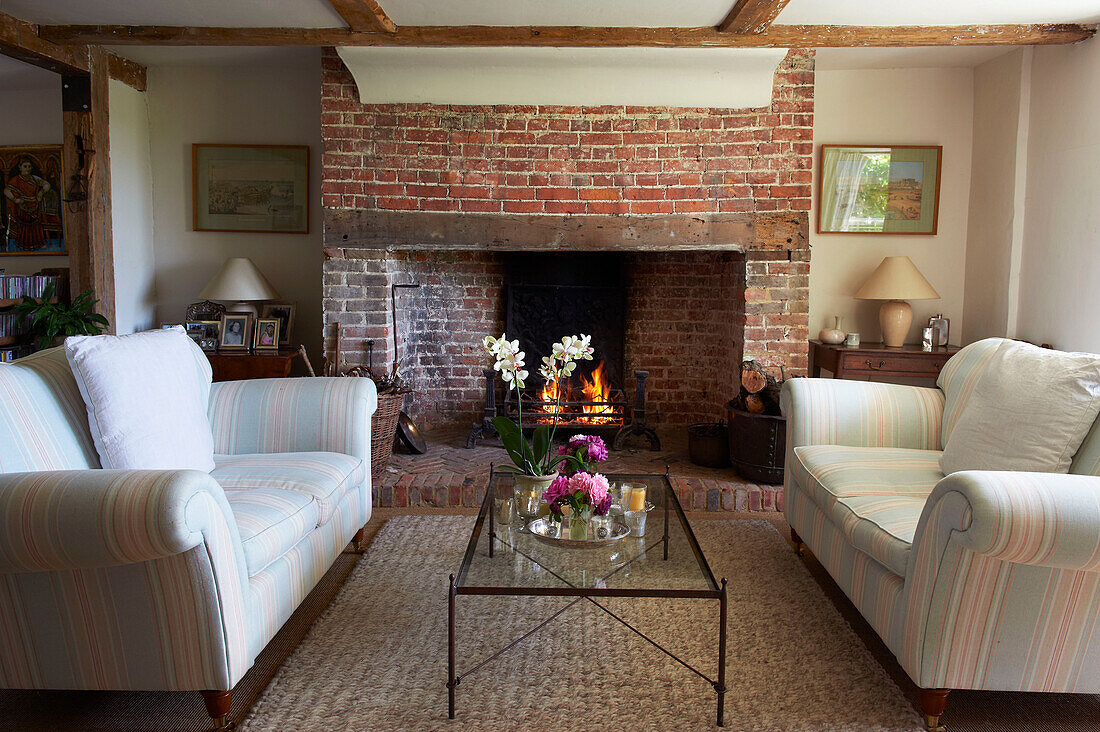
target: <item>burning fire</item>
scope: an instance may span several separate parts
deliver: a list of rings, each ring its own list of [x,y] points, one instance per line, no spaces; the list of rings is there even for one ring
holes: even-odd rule
[[[581,376],[582,390],[585,402],[602,402],[602,404],[583,405],[583,414],[591,416],[586,417],[585,421],[592,424],[603,424],[610,421],[613,409],[609,402],[610,392],[610,385],[604,370],[604,364],[602,360],[592,374],[592,382]]]
[[[545,383],[537,395],[537,404],[534,409],[541,414],[536,420],[540,423],[549,424],[556,417],[560,424],[603,425],[622,419],[621,406],[618,410],[612,401],[612,391],[610,381],[601,361],[591,375],[591,380],[581,375],[580,395],[577,401],[586,402],[580,405],[573,403],[575,398],[571,386],[552,382]],[[562,405],[557,404],[559,396]]]

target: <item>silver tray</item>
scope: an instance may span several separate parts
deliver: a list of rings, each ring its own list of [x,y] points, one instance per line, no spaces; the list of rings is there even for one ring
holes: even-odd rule
[[[590,522],[588,527],[589,538],[582,540],[568,539],[568,526],[562,523],[553,535],[548,535],[550,520],[544,517],[529,522],[526,526],[526,530],[539,541],[554,546],[585,549],[609,546],[618,542],[629,535],[629,528],[624,524],[617,521],[613,522],[611,536],[603,539],[595,538],[594,533],[594,528]]]

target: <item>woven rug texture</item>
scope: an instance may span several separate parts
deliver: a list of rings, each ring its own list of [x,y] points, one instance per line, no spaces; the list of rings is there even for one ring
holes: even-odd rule
[[[714,729],[716,693],[706,682],[583,599],[525,641],[463,680],[457,690],[457,719],[447,720],[447,577],[458,569],[474,518],[418,515],[392,518],[384,525],[340,591],[255,703],[240,729],[252,732],[298,729],[359,730],[500,730],[557,728],[572,730],[641,729]],[[700,521],[693,527],[716,576],[729,579],[726,728],[733,730],[857,730],[864,731],[922,730],[918,715],[897,686],[879,666],[769,521]],[[613,599],[606,606],[712,678],[716,672],[718,604],[715,600]],[[459,597],[457,601],[458,670],[460,674],[571,601],[566,598]]]

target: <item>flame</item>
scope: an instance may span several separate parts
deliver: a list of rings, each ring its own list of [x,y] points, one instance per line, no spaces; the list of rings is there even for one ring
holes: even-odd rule
[[[568,383],[546,382],[537,394],[534,411],[538,413],[535,422],[541,424],[549,424],[556,419],[559,424],[590,425],[604,425],[623,418],[621,406],[618,410],[612,403],[612,391],[609,378],[601,361],[591,375],[591,380],[581,375],[580,379],[581,383],[579,395],[575,396],[576,392]],[[595,404],[577,405],[574,399]],[[556,404],[560,394],[561,406]]]
[[[542,413],[551,414],[560,413],[564,409],[556,404],[558,397],[558,381],[547,381],[543,386],[539,394],[539,399],[542,403],[541,408]],[[566,395],[562,394],[563,398]]]

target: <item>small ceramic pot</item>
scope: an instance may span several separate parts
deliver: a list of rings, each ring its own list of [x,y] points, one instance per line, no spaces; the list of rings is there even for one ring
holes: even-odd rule
[[[844,342],[846,335],[844,331],[840,328],[842,318],[838,315],[834,316],[834,327],[822,329],[819,333],[819,340],[825,344],[836,345]]]

